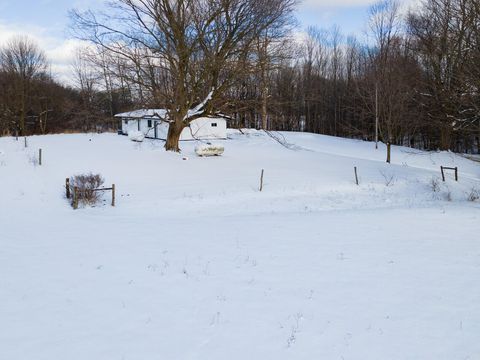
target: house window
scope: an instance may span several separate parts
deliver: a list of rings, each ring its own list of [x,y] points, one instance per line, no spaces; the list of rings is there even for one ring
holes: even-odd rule
[[[128,125],[128,120],[124,120],[124,124],[127,125]]]
[[[152,120],[148,120],[148,127],[151,128],[152,126]]]
[[[211,123],[211,127],[217,127],[217,123]]]

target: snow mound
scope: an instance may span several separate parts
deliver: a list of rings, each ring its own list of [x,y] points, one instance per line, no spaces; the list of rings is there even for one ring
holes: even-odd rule
[[[215,144],[197,144],[195,148],[195,151],[198,156],[219,156],[223,154],[224,152],[224,147],[223,145]]]
[[[131,141],[138,142],[143,142],[143,141],[145,138],[145,134],[140,131],[131,131],[128,136]]]

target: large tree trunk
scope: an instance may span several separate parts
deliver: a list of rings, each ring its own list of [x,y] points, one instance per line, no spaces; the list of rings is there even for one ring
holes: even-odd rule
[[[25,136],[26,135],[25,126],[25,120],[26,116],[25,107],[26,98],[24,89],[24,85],[22,85],[20,100],[21,101],[20,108],[19,127],[21,136]]]
[[[170,123],[169,126],[167,138],[165,146],[165,149],[168,151],[180,152],[179,141],[182,132],[185,127],[183,121],[176,121]]]
[[[386,162],[390,164],[391,162],[391,141],[388,141],[387,144],[387,157]]]
[[[451,141],[452,129],[449,125],[445,125],[441,127],[440,132],[440,150],[441,150],[445,151],[450,150],[451,145]]]
[[[262,129],[264,130],[268,130],[268,91],[266,87],[266,85],[262,91],[262,107],[261,111]]]

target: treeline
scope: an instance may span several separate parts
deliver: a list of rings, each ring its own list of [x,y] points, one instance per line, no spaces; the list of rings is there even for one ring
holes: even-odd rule
[[[235,95],[244,101],[245,109],[235,113],[236,126],[266,127],[275,130],[296,130],[375,141],[375,126],[377,113],[379,139],[384,142],[433,150],[438,149],[473,152],[479,152],[480,119],[480,2],[476,0],[426,0],[420,10],[404,15],[399,2],[389,0],[378,3],[370,8],[369,37],[364,43],[353,37],[345,39],[337,27],[326,31],[310,27],[306,38],[293,54],[298,59],[292,61],[292,54],[269,59],[268,84],[264,85],[258,73],[247,77]],[[263,103],[268,103],[267,122],[262,115]]]
[[[98,90],[86,97],[80,87],[65,86],[54,79],[49,72],[49,64],[44,52],[33,41],[26,37],[19,36],[12,39],[0,48],[0,136],[11,135],[24,135],[43,134],[70,131],[103,131],[117,128],[112,119],[111,115],[115,109],[111,107],[116,105],[111,95],[103,91]]]
[[[117,112],[141,107],[166,108],[177,113],[180,122],[187,107],[203,102],[208,92],[208,83],[229,85],[217,86],[208,107],[231,117],[230,126],[301,131],[379,141],[425,149],[448,149],[460,152],[478,152],[480,148],[480,4],[478,0],[425,0],[421,6],[410,13],[404,11],[397,0],[384,0],[372,6],[369,11],[368,36],[364,38],[345,37],[338,26],[327,30],[313,27],[300,37],[296,25],[288,20],[293,2],[279,1],[275,5],[281,15],[260,31],[250,31],[248,36],[255,34],[257,40],[238,38],[233,46],[222,33],[230,20],[218,17],[215,36],[191,31],[194,27],[206,31],[202,26],[203,17],[186,8],[181,11],[185,34],[176,33],[170,23],[174,17],[161,18],[146,15],[150,9],[130,2],[117,1],[123,5],[111,9],[124,11],[116,19],[111,11],[100,21],[94,13],[72,13],[73,21],[90,45],[81,51],[72,67],[75,87],[69,88],[58,84],[48,75],[46,61],[41,51],[36,48],[26,51],[41,65],[26,69],[12,64],[10,52],[18,48],[24,40],[10,43],[0,51],[0,131],[7,134],[15,131],[37,133],[67,130],[102,130],[116,125],[111,116]],[[252,9],[260,19],[267,19],[271,11],[262,13],[257,3],[251,2]],[[221,59],[215,53],[215,48],[227,49],[229,58]],[[245,29],[253,28],[248,13],[242,13]],[[198,8],[208,15],[208,1],[197,1]],[[121,25],[114,32],[108,21]],[[150,25],[158,27],[158,34],[150,31]],[[179,41],[184,41],[185,49],[178,47]],[[185,68],[171,68],[183,63]],[[237,2],[227,2],[232,8]]]
[[[266,28],[258,37],[254,51],[241,61],[244,71],[235,73],[237,81],[224,91],[223,101],[216,101],[217,110],[233,117],[230,126],[302,131],[386,142],[425,149],[450,149],[456,151],[478,152],[480,148],[480,94],[480,3],[476,0],[426,0],[420,8],[407,14],[398,0],[386,0],[373,5],[369,10],[368,35],[364,40],[351,36],[346,38],[338,27],[327,30],[309,28],[304,38],[293,37],[297,29],[285,23],[279,28]],[[144,47],[142,35],[133,32],[128,36],[137,40],[137,47],[126,52],[122,45],[112,50],[103,42],[97,42],[98,47],[82,55],[110,80],[106,82],[107,88],[118,89],[132,106],[171,107],[168,96],[159,96],[162,83],[168,83],[170,69],[164,71],[155,58],[155,49]],[[102,29],[94,21],[83,19],[82,25],[97,29]],[[196,59],[193,52],[189,57]],[[216,72],[224,69],[211,69]]]

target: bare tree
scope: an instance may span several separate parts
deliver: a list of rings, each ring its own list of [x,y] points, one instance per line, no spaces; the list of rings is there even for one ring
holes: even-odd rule
[[[388,144],[394,141],[394,132],[395,120],[394,116],[398,114],[391,107],[393,103],[391,99],[395,92],[392,86],[395,85],[391,80],[394,53],[399,44],[401,20],[399,13],[399,4],[397,0],[383,0],[373,5],[370,9],[370,28],[375,42],[375,46],[372,51],[373,77],[374,81],[369,92],[370,102],[372,105],[372,109],[376,109],[375,113],[380,113],[379,124],[379,131]]]
[[[4,47],[0,48],[0,68],[11,81],[12,98],[9,102],[10,107],[10,112],[15,114],[17,117],[16,125],[22,135],[25,133],[25,124],[27,113],[27,105],[29,98],[32,82],[37,79],[45,75],[47,68],[47,62],[45,54],[33,41],[26,37],[21,36],[10,39]]]
[[[273,73],[278,70],[279,66],[292,57],[294,50],[291,44],[292,42],[290,30],[295,24],[292,18],[284,17],[281,23],[277,22],[273,23],[271,27],[267,28],[261,33],[260,33],[256,42],[255,54],[257,58],[257,66],[255,70],[257,74],[259,81],[261,105],[260,107],[261,121],[261,128],[268,131],[269,125],[269,101],[271,97],[270,90]]]
[[[255,46],[255,42],[266,29],[280,27],[291,16],[295,6],[295,0],[116,0],[111,6],[108,14],[82,13],[73,10],[72,15],[78,36],[100,46],[110,54],[119,57],[137,71],[130,79],[149,91],[155,104],[167,107],[169,127],[166,145],[166,150],[179,151],[179,140],[181,132],[194,119],[212,114],[225,104],[224,97],[225,93],[241,76],[249,66],[249,61]]]
[[[75,82],[75,86],[79,93],[81,101],[81,109],[78,114],[81,118],[82,128],[86,130],[91,128],[93,123],[95,122],[96,104],[97,95],[100,89],[99,84],[101,76],[98,72],[96,68],[89,60],[91,50],[87,48],[79,48],[73,61],[72,66],[73,78]]]
[[[477,63],[479,51],[478,42],[478,33],[480,5],[477,0],[428,0],[420,13],[409,15],[409,29],[414,40],[414,49],[424,70],[423,82],[425,89],[422,95],[421,104],[425,109],[433,129],[439,133],[439,147],[443,149],[451,149],[454,137],[470,128],[478,126],[480,118],[478,110],[479,76]]]
[[[88,53],[87,49],[83,49],[79,48],[72,64],[73,79],[74,79],[76,88],[79,90],[83,100],[86,104],[91,103],[93,100],[97,84],[98,84],[98,75],[96,71],[92,65],[88,60]]]

